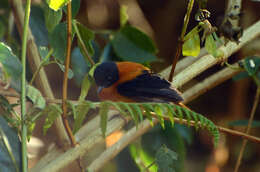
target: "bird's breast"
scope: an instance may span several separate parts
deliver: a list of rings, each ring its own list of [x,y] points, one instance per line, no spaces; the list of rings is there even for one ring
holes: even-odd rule
[[[99,98],[103,101],[107,100],[117,102],[134,102],[134,101],[126,97],[119,94],[117,90],[117,88],[112,86],[113,87],[104,88],[100,91],[99,96]]]

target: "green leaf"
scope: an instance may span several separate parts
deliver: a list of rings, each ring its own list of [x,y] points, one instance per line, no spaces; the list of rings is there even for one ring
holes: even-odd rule
[[[120,7],[120,27],[121,27],[125,26],[127,22],[129,17],[128,18],[127,10],[127,6],[123,5]]]
[[[26,96],[31,100],[35,107],[39,108],[40,109],[44,109],[46,105],[46,102],[42,95],[40,91],[34,87],[30,85],[27,85]]]
[[[84,57],[81,53],[79,47],[75,47],[72,52],[71,57],[71,68],[74,74],[73,80],[74,79],[78,87],[79,85],[79,88],[82,84],[83,80],[85,76],[88,72],[90,69],[90,68],[86,61]]]
[[[90,109],[92,107],[90,102],[84,101],[80,101],[76,108],[76,114],[74,118],[75,118],[75,120],[73,130],[74,135],[80,128],[82,124],[84,119],[85,119],[85,117]]]
[[[47,131],[52,125],[53,123],[56,119],[56,118],[62,114],[62,109],[60,108],[61,107],[55,104],[51,104],[49,105],[48,105],[44,111],[47,115],[46,120],[45,118],[45,122],[43,126],[43,134],[45,135]]]
[[[80,1],[82,0],[73,0],[71,3],[72,18],[74,19],[76,16],[79,10],[80,6]],[[67,14],[67,7],[64,6],[63,9],[66,14]]]
[[[90,69],[89,74],[93,79],[94,76],[94,72],[96,67],[102,63],[97,63]]]
[[[47,55],[49,51],[48,48],[49,47],[42,46],[41,45],[38,49],[40,55],[43,60]]]
[[[108,104],[116,108],[121,114],[121,115],[128,116],[127,111],[126,113],[125,109],[122,109],[118,103],[112,102],[107,102]]]
[[[258,70],[259,70],[260,64],[260,57],[256,56],[250,56],[252,57],[248,57],[244,59],[242,63],[249,76],[251,76],[255,75]]]
[[[247,120],[234,120],[236,121],[229,122],[228,125],[231,126],[248,126],[248,122],[250,121]],[[253,120],[251,126],[252,127],[260,127],[260,121],[256,120]]]
[[[101,119],[100,120],[100,124],[102,133],[105,138],[107,126],[108,110],[109,107],[107,103],[103,102],[102,102],[100,106],[99,114]]]
[[[46,0],[50,8],[56,11],[63,7],[65,5],[70,1],[72,0]]]
[[[94,54],[94,49],[92,45],[92,41],[94,40],[95,36],[94,32],[89,29],[80,23],[74,20],[74,22],[76,22],[80,35],[90,56],[92,57]],[[88,61],[87,57],[85,57],[82,45],[80,43],[78,38],[78,45],[80,48],[81,53],[83,54],[87,62],[88,62]]]
[[[90,87],[91,86],[90,77],[89,79],[88,74],[86,74],[84,78],[82,83],[80,96],[78,100],[81,101],[83,101],[87,95]]]
[[[73,78],[74,75],[72,70],[69,68],[68,75],[69,80],[70,79]],[[57,62],[58,65],[63,72],[65,72],[65,66]]]
[[[3,66],[3,69],[6,75],[4,76],[12,78],[11,79],[11,86],[16,89],[19,90],[20,90],[20,84],[21,80],[20,80],[22,68],[21,62],[19,60],[12,52],[12,50],[8,46],[1,42],[0,43],[0,62]]]
[[[242,71],[244,72],[241,72],[231,78],[235,81],[236,81],[246,78],[250,77],[249,76],[247,72],[246,71]]]
[[[145,150],[139,142],[135,142],[134,144],[130,144],[129,149],[131,156],[135,161],[139,168],[141,172],[148,171],[146,168],[148,166],[153,163],[155,158],[151,155],[145,151]],[[157,172],[157,168],[156,164],[153,165],[149,167],[149,172]]]
[[[55,11],[47,6],[45,4],[44,9],[45,24],[47,29],[50,34],[56,26],[57,25],[59,24],[62,18],[62,10],[60,9]]]
[[[164,112],[161,106],[157,105],[154,107],[154,110],[157,115],[161,125],[164,130],[165,128],[164,120],[163,116]]]
[[[21,156],[22,158],[21,151],[21,144],[17,131],[10,127],[5,119],[1,115],[0,118],[0,165],[1,169],[0,171],[5,172],[13,172],[17,171],[17,172],[23,167],[21,167],[22,161]]]
[[[65,58],[67,42],[67,28],[66,23],[62,22],[64,23],[59,23],[49,35],[49,42],[54,51],[52,55],[57,59],[63,63]],[[72,39],[73,41],[74,33],[74,29],[72,29]]]
[[[217,54],[218,56],[217,51],[217,46],[212,34],[211,34],[207,36],[205,42],[205,47],[208,52],[209,53],[215,57],[218,57]]]
[[[182,52],[183,56],[190,56],[197,57],[199,55],[200,51],[200,39],[199,34],[198,27],[196,27],[192,29],[184,38],[184,43],[182,48]]]
[[[32,5],[31,8],[30,18],[29,22],[32,33],[34,37],[34,41],[36,42],[37,46],[48,46],[49,43],[48,38],[48,31],[45,25],[44,12],[43,8],[41,6],[37,5]]]
[[[173,165],[177,163],[178,156],[177,153],[169,149],[164,145],[156,152],[156,159],[155,161],[158,166],[158,171],[161,172],[175,172],[174,166]]]
[[[142,121],[143,121],[143,114],[139,106],[135,104],[132,104],[131,106],[134,111],[137,117],[137,114],[139,116],[139,120]]]
[[[135,28],[131,26],[126,25],[117,32],[115,33],[113,38],[111,42],[114,50],[117,56],[121,58],[125,61],[132,61],[140,63],[155,61],[156,59],[155,53],[157,53],[157,50],[153,42],[146,34]]]
[[[35,130],[36,123],[34,122],[29,122],[31,123],[27,124],[27,138],[28,142],[29,142],[32,135],[34,128]]]
[[[175,112],[171,106],[170,104],[166,104],[167,110],[168,108],[167,115],[169,118],[173,128],[174,125],[174,118],[172,117],[177,116]]]

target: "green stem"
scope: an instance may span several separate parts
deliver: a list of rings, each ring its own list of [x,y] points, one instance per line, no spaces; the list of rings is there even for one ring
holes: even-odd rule
[[[95,64],[95,63],[90,56],[84,43],[84,41],[83,41],[77,26],[77,24],[75,20],[73,20],[72,24],[74,29],[75,29],[76,34],[80,44],[81,44],[81,45],[83,49],[84,54],[87,58],[88,60],[91,64],[93,67]]]
[[[21,111],[22,129],[21,135],[22,145],[22,170],[23,172],[27,172],[28,167],[27,154],[27,128],[25,120],[26,116],[26,73],[26,55],[27,41],[28,29],[30,13],[31,0],[27,0],[26,3],[25,13],[24,20],[24,24],[22,42],[22,54],[21,58],[22,64],[21,86]]]
[[[53,52],[53,48],[51,48],[51,49],[48,53],[44,59],[45,60],[42,60],[39,66],[33,75],[33,76],[29,84],[32,85],[36,77],[40,71],[40,69],[44,66],[47,61],[51,56]]]
[[[181,53],[183,41],[184,41],[184,37],[187,29],[187,27],[189,20],[192,9],[194,4],[194,0],[189,0],[189,3],[187,8],[187,12],[184,18],[184,22],[182,30],[181,35],[179,38],[177,46],[177,50],[175,56],[173,60],[172,65],[171,71],[169,77],[169,81],[171,82],[173,78],[174,72],[176,65]]]
[[[251,127],[253,121],[257,106],[258,106],[260,93],[260,86],[258,85],[254,101],[253,106],[251,111],[249,120],[248,125],[246,129],[246,134],[249,134]],[[234,172],[238,172],[239,166],[240,166],[243,155],[247,142],[247,140],[245,139],[243,139],[242,145],[240,150],[238,158],[236,164]]]

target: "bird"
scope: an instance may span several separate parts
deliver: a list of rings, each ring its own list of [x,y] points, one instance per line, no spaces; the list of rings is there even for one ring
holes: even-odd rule
[[[100,64],[95,68],[93,76],[97,86],[97,90],[99,98],[103,101],[107,100],[117,102],[151,102],[166,103],[171,102],[176,104],[180,104],[183,100],[180,92],[175,88],[171,84],[171,83],[157,74],[152,72],[149,68],[144,66],[141,64],[133,62],[114,62],[110,61],[108,62],[104,62]]]

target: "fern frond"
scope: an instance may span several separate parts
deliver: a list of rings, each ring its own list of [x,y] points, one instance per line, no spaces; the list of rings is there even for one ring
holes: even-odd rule
[[[219,138],[219,132],[217,128],[214,123],[202,115],[189,109],[179,106],[175,104],[163,103],[135,103],[113,102],[109,101],[101,102],[94,102],[86,101],[86,106],[94,108],[95,107],[100,107],[101,121],[101,128],[104,136],[106,131],[107,116],[108,108],[113,107],[118,110],[121,114],[125,116],[127,115],[131,117],[135,123],[136,127],[138,127],[138,125],[143,119],[144,114],[151,122],[153,118],[157,118],[164,129],[164,120],[168,120],[173,124],[177,121],[182,124],[189,126],[194,126],[196,130],[206,128],[214,138],[214,145],[217,145]]]

